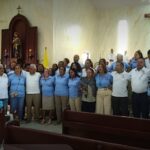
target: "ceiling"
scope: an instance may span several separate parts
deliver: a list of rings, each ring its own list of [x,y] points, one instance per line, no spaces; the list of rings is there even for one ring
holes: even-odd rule
[[[106,8],[115,8],[117,7],[128,6],[126,7],[131,6],[135,6],[146,5],[150,4],[150,0],[91,0],[95,6],[95,7],[99,9]]]

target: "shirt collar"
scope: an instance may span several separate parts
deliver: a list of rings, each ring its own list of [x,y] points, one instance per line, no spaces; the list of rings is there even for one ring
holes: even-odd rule
[[[139,70],[136,68],[135,71],[143,71],[145,67],[143,67],[143,68]]]

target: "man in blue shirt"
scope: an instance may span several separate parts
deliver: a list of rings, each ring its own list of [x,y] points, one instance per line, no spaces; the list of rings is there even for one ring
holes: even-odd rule
[[[117,60],[118,61],[112,63],[108,70],[109,70],[109,72],[115,71],[116,65],[117,62],[123,63],[124,65],[124,69],[126,72],[129,68],[129,65],[125,62],[123,62],[123,55],[119,54],[117,54]]]

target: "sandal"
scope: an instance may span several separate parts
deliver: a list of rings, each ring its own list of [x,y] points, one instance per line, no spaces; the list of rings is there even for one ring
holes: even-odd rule
[[[42,119],[41,124],[44,124],[45,123],[45,119]]]

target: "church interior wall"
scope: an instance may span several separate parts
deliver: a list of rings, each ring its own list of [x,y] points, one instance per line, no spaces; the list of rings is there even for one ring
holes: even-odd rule
[[[49,64],[63,60],[63,58],[68,57],[72,61],[73,54],[79,54],[81,57],[81,62],[84,53],[89,53],[91,58],[94,62],[98,61],[100,57],[105,57],[106,59],[110,49],[113,48],[117,54],[117,28],[119,20],[127,20],[129,29],[128,36],[128,49],[127,49],[129,57],[132,57],[134,52],[138,49],[141,49],[145,57],[147,51],[150,47],[150,19],[144,18],[144,14],[150,12],[150,6],[138,6],[122,8],[102,9],[97,10],[90,0],[29,0],[0,0],[0,29],[7,29],[11,20],[17,13],[17,8],[19,4],[21,7],[21,14],[25,16],[29,21],[32,26],[38,26],[38,50],[39,62],[42,63],[44,51],[44,47],[47,47],[49,59]],[[0,38],[1,41],[1,35]],[[1,42],[0,45],[1,48]]]

